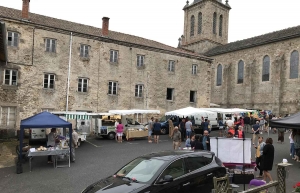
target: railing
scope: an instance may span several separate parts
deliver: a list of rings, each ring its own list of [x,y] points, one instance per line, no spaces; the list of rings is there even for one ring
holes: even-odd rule
[[[293,165],[291,164],[283,164],[281,163],[277,165],[277,177],[278,181],[274,181],[261,186],[256,187],[249,189],[245,191],[239,192],[242,193],[259,193],[262,191],[263,191],[268,190],[266,191],[267,193],[269,188],[275,188],[276,191],[274,192],[279,193],[286,193],[286,170],[288,166]],[[211,191],[214,193],[231,193],[233,192],[229,182],[228,174],[224,177],[220,178],[214,178],[214,189]]]

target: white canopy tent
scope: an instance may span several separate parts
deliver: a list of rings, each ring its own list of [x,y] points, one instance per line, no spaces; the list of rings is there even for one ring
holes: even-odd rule
[[[165,113],[166,116],[169,115],[184,116],[188,116],[197,114],[210,113],[213,111],[210,111],[202,109],[191,107],[185,107],[187,108],[177,109],[179,110],[170,111]]]
[[[253,112],[253,110],[242,109],[236,108],[227,109],[223,108],[201,108],[201,109],[210,111],[214,112],[223,113],[233,114],[234,113],[240,113]]]
[[[131,110],[110,110],[109,113],[115,115],[127,115],[142,114],[160,114],[160,111],[158,110],[143,110],[137,109],[133,109]]]
[[[214,103],[210,103],[210,107],[220,107],[220,105]]]

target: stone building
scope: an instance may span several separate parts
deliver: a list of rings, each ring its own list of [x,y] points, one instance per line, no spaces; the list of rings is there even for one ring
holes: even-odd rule
[[[208,107],[210,102],[210,76],[212,59],[187,50],[172,47],[150,40],[109,30],[109,18],[103,17],[102,29],[35,14],[29,12],[29,6],[30,0],[23,0],[22,10],[13,9],[0,6],[0,94],[0,128],[6,130],[13,131],[18,128],[21,120],[44,110],[102,112],[114,109],[157,109],[163,112],[189,106],[200,107]]]
[[[181,38],[180,47],[205,55],[214,59],[211,75],[211,102],[221,105],[221,107],[233,107],[272,110],[276,114],[294,113],[299,111],[300,95],[299,63],[300,41],[300,26],[290,28],[239,41],[228,43],[228,24],[229,12],[231,8],[228,1],[222,2],[222,0],[195,0],[190,5],[188,1],[184,8],[185,15],[184,34]]]

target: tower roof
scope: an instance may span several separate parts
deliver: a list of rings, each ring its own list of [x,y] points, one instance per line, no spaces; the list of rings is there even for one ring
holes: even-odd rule
[[[189,7],[193,6],[201,2],[208,1],[206,0],[194,0],[193,3],[192,2],[190,5],[188,0],[187,3],[183,9],[185,9]],[[227,2],[223,3],[222,0],[212,0],[217,2],[218,2],[218,3],[227,8],[231,9],[230,5],[228,4],[228,0],[225,1]]]

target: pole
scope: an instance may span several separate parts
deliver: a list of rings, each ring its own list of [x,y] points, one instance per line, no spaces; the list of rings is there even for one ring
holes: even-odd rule
[[[244,148],[244,144],[245,138],[243,138],[243,180],[244,192],[246,188],[245,187],[245,161]]]
[[[66,104],[66,112],[68,112],[68,106],[69,108],[68,104],[69,100],[68,99],[69,94],[70,82],[70,75],[71,67],[72,51],[72,38],[73,40],[72,35],[72,31],[70,34],[70,44],[69,48],[70,47],[69,55],[69,59],[68,72],[67,85],[67,89]]]

